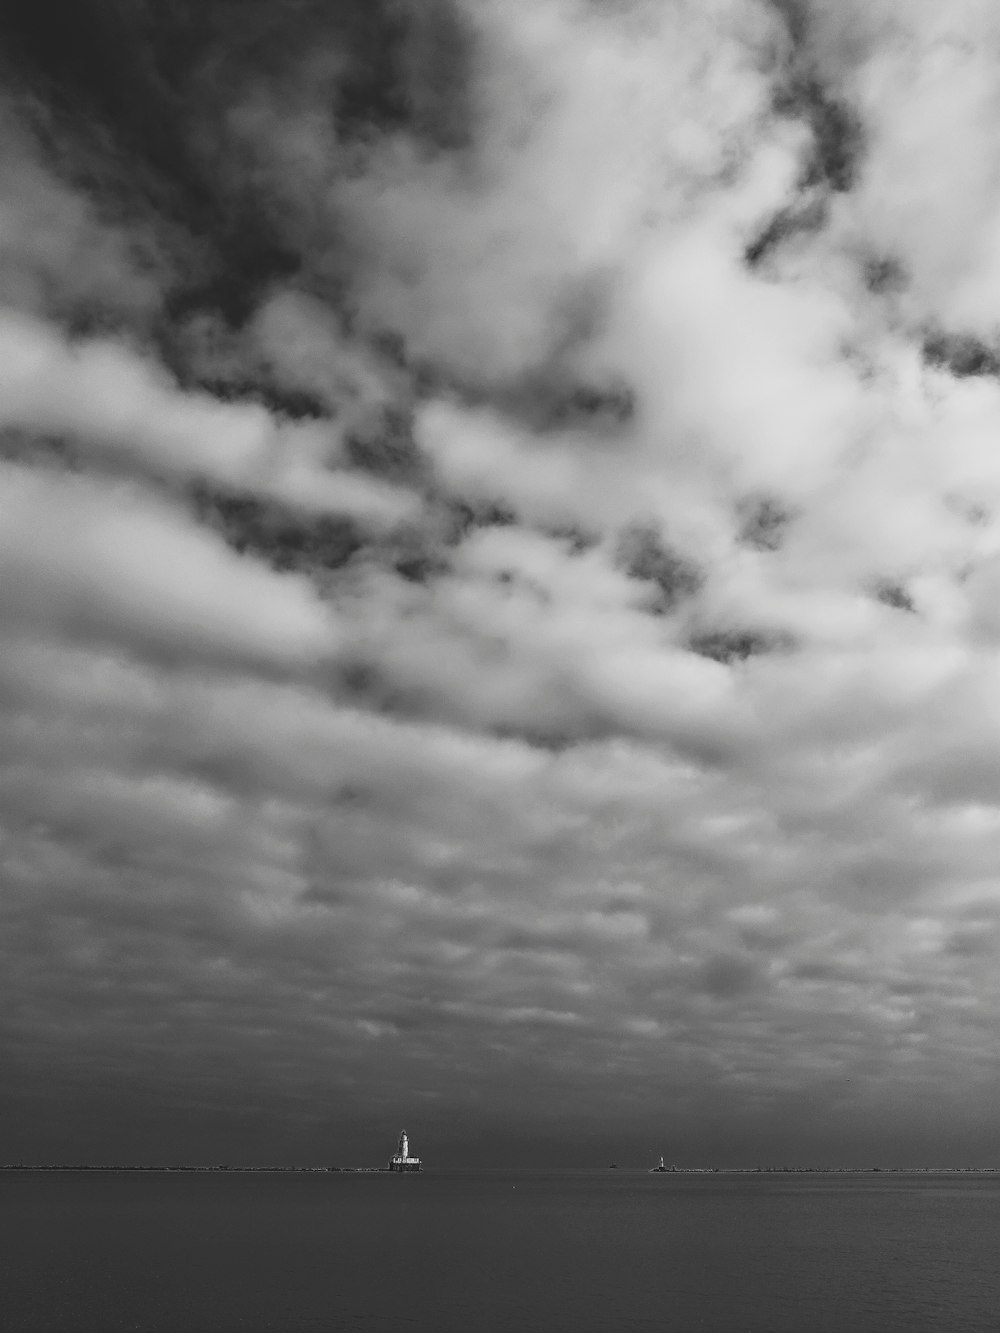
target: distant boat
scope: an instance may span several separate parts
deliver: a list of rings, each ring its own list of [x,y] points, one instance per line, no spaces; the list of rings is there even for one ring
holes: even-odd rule
[[[650,1173],[667,1173],[670,1169],[665,1166],[664,1158],[661,1153],[659,1164],[650,1169]]]

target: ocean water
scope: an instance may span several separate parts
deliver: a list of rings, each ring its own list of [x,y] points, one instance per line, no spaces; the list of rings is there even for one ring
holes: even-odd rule
[[[111,1330],[188,1333],[258,1330],[365,1333],[681,1333],[701,1329],[721,1333],[909,1333],[1000,1329],[1000,1176],[655,1175],[623,1170],[570,1172],[433,1172],[416,1175],[0,1173],[0,1327],[7,1333],[104,1333]]]

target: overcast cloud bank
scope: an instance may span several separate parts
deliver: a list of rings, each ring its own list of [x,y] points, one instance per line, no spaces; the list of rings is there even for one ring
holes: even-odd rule
[[[489,1130],[508,1161],[592,1153],[799,1157],[993,1161],[1000,908],[1000,461],[1000,15],[984,3],[499,0],[119,4],[34,2],[5,10],[0,205],[0,812],[5,1158],[343,1160],[381,1153],[405,1122],[426,1156],[460,1162]]]

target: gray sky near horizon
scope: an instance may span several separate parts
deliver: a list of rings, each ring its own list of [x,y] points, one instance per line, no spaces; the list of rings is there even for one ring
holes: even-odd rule
[[[1000,13],[982,0],[213,0],[14,0],[0,16],[0,988],[0,1160],[358,1162],[387,1157],[402,1126],[429,1163],[708,1162],[995,1163],[1000,1004]]]

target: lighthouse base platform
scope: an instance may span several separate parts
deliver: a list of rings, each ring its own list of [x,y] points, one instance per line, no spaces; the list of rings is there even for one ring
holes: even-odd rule
[[[395,1156],[388,1161],[387,1168],[390,1172],[417,1172],[421,1171],[421,1161],[419,1158]]]

